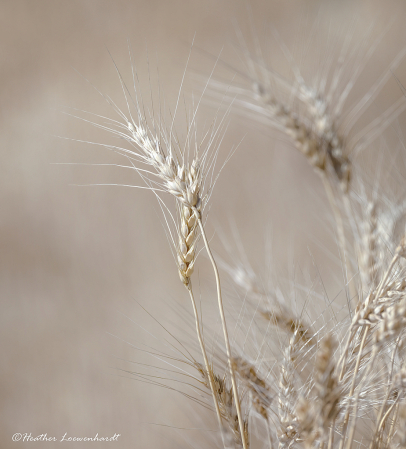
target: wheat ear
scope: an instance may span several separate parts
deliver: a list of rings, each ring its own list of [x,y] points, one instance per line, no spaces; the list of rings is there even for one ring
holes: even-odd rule
[[[242,443],[244,449],[248,448],[245,434],[244,423],[242,416],[240,401],[239,399],[237,386],[234,369],[233,367],[231,350],[225,316],[222,298],[220,280],[218,269],[210,248],[205,232],[199,211],[195,208],[193,208],[194,213],[198,222],[203,240],[213,268],[216,280],[218,303],[224,336],[225,343],[232,387],[236,410],[237,412]]]
[[[243,383],[247,388],[250,394],[252,406],[265,420],[268,424],[268,410],[272,401],[272,398],[270,394],[269,387],[263,378],[258,373],[254,365],[250,363],[241,357],[232,359],[233,366],[235,370],[239,375]]]
[[[224,442],[223,428],[221,414],[214,386],[214,382],[201,331],[199,317],[194,297],[190,278],[194,270],[195,256],[195,248],[197,241],[197,222],[195,212],[200,216],[203,207],[202,194],[202,173],[197,154],[190,164],[180,163],[170,147],[165,152],[156,136],[149,136],[147,130],[142,126],[128,122],[128,129],[131,134],[132,140],[142,152],[142,160],[153,167],[162,181],[162,188],[176,198],[180,217],[180,223],[178,227],[178,245],[176,245],[178,271],[180,279],[188,291],[191,301],[195,318],[196,331],[205,365],[216,413],[222,436]]]
[[[195,247],[197,239],[196,232],[197,222],[195,214],[193,212],[192,207],[201,214],[202,201],[199,196],[199,165],[196,159],[194,159],[187,174],[183,171],[183,183],[187,177],[191,185],[195,186],[194,190],[186,192],[187,201],[183,201],[183,205],[179,206],[181,220],[179,230],[179,244],[177,252],[178,270],[180,279],[188,291],[191,300],[195,318],[196,331],[204,361],[210,388],[221,433],[222,438],[224,443],[223,427],[220,409],[216,394],[212,372],[208,359],[200,327],[199,318],[190,278],[194,270],[195,256]]]
[[[198,312],[194,298],[191,280],[190,278],[194,270],[195,256],[195,247],[197,239],[196,232],[197,221],[191,207],[191,203],[201,214],[201,207],[202,203],[199,198],[199,192],[198,188],[199,182],[199,168],[196,158],[192,163],[187,173],[183,169],[180,178],[183,184],[188,176],[190,184],[197,186],[193,191],[186,195],[188,201],[179,206],[180,217],[179,238],[179,245],[177,249],[177,254],[178,270],[180,279],[188,291],[191,300],[195,318],[196,331],[205,365],[215,408],[217,417],[223,437],[221,413],[215,392],[214,383],[200,327]]]
[[[297,401],[297,389],[295,383],[295,376],[298,356],[302,347],[300,330],[296,329],[290,339],[288,345],[285,349],[283,355],[283,360],[281,364],[279,379],[279,393],[278,397],[279,409],[279,418],[282,429],[279,438],[279,445],[280,449],[292,446],[299,436],[298,431],[298,422],[294,405]]]

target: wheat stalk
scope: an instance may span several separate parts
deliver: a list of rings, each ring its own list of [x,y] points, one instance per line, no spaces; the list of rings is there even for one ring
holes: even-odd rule
[[[210,248],[202,222],[198,211],[194,208],[194,212],[200,228],[204,243],[215,273],[219,310],[221,319],[226,349],[232,387],[237,413],[241,436],[243,448],[248,449],[245,433],[244,422],[242,415],[240,402],[237,385],[232,359],[231,348],[228,333],[222,298],[219,272]]]

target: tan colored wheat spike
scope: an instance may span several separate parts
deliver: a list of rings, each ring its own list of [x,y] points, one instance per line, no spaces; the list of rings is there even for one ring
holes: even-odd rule
[[[299,355],[302,347],[300,330],[298,328],[290,338],[289,343],[284,352],[280,370],[279,385],[279,395],[278,399],[279,411],[279,418],[281,426],[281,431],[279,435],[280,449],[288,447],[300,438],[299,433],[298,419],[295,410],[295,405],[298,398],[297,373],[296,368]]]
[[[207,388],[210,388],[209,379],[209,374],[213,379],[215,392],[220,408],[222,419],[227,424],[224,429],[225,437],[222,442],[227,443],[227,434],[232,436],[232,443],[225,444],[226,447],[234,447],[238,449],[243,447],[243,441],[241,435],[238,417],[236,411],[234,401],[234,396],[231,388],[226,387],[226,375],[222,377],[214,373],[212,367],[208,376],[207,370],[203,370],[202,365],[194,365],[201,375],[204,383]],[[244,437],[246,442],[249,442],[248,429],[248,423],[244,420],[244,430],[245,432]]]
[[[344,191],[347,192],[351,177],[351,165],[348,157],[344,155],[344,146],[342,140],[335,129],[334,123],[328,113],[328,105],[324,100],[305,86],[300,86],[298,96],[306,106],[309,117],[309,122],[304,121],[301,116],[293,111],[286,105],[281,104],[275,97],[257,82],[254,86],[256,97],[265,105],[269,113],[293,140],[297,149],[302,153],[316,170],[322,173],[331,168]]]
[[[194,269],[196,244],[197,242],[197,219],[192,207],[184,203],[180,208],[179,246],[178,253],[178,261],[179,275],[182,282],[187,286],[190,281],[190,277]],[[189,177],[192,185],[197,182],[198,175],[198,166],[196,161],[194,160],[190,169]],[[196,196],[196,201],[191,202],[190,205],[194,206],[198,213],[201,214],[201,202],[198,189],[196,188],[194,193]]]
[[[320,445],[326,445],[334,430],[329,427],[335,420],[339,412],[339,402],[341,397],[341,393],[335,369],[334,352],[336,345],[331,334],[328,334],[320,343],[316,357],[315,364],[315,390],[316,396],[313,401],[303,398],[296,410],[300,422],[301,432],[305,439],[307,447],[313,447],[313,444],[318,440]]]
[[[147,134],[144,129],[129,122],[128,127],[132,134],[134,141],[143,151],[147,162],[155,168],[160,178],[164,181],[164,185],[168,192],[175,196],[181,202],[180,211],[179,242],[178,251],[178,261],[179,275],[183,283],[187,286],[194,269],[197,220],[192,208],[195,208],[200,215],[202,204],[200,193],[199,164],[195,158],[189,168],[176,162],[171,154],[166,157],[158,140],[153,141]]]
[[[371,288],[377,281],[380,268],[380,251],[377,216],[377,205],[373,202],[369,202],[366,208],[366,216],[363,221],[362,244],[362,249],[359,256],[359,262],[361,274],[361,281],[363,286]]]
[[[254,410],[259,414],[267,421],[269,417],[268,414],[268,410],[271,404],[272,400],[269,387],[265,381],[260,377],[254,365],[239,357],[240,358],[234,358],[232,362],[235,370],[239,375],[243,383],[248,390],[250,395],[250,401]]]
[[[260,312],[265,319],[270,321],[272,325],[276,326],[281,330],[283,330],[289,333],[297,333],[304,343],[309,343],[312,339],[309,330],[299,318],[295,318],[289,313],[285,310],[281,308],[281,312],[275,311],[264,310]]]

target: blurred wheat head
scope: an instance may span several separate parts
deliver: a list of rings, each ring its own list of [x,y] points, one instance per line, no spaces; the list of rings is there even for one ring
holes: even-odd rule
[[[118,119],[95,116],[89,122],[120,139],[120,145],[104,145],[123,157],[157,199],[163,214],[166,231],[180,279],[190,297],[193,315],[186,311],[184,319],[193,321],[199,347],[199,355],[193,356],[194,345],[188,322],[181,340],[173,337],[180,348],[178,356],[152,353],[163,365],[170,382],[179,378],[181,393],[192,398],[197,421],[203,421],[208,408],[216,414],[218,432],[212,432],[207,439],[207,447],[246,448],[250,447],[344,449],[367,447],[371,449],[406,447],[405,403],[406,246],[402,178],[396,170],[403,147],[399,117],[406,107],[406,101],[400,85],[397,100],[374,116],[369,110],[390,80],[397,79],[396,72],[406,53],[400,51],[375,81],[366,86],[361,95],[354,93],[355,86],[361,82],[384,35],[360,39],[346,36],[321,60],[314,75],[307,75],[274,29],[272,33],[289,69],[285,75],[271,64],[252,26],[248,36],[237,26],[242,70],[220,61],[235,76],[230,84],[210,75],[203,93],[218,107],[212,122],[202,134],[198,126],[198,112],[202,97],[192,103],[183,135],[175,129],[175,118],[182,98],[180,92],[170,118],[147,107],[139,94],[136,73],[133,68],[133,89],[128,88],[118,72],[126,104],[124,111],[106,96]],[[281,134],[304,156],[321,180],[320,194],[328,198],[338,250],[337,278],[343,278],[341,302],[328,298],[310,282],[309,288],[295,279],[272,279],[266,284],[251,267],[246,257],[225,259],[213,252],[211,240],[207,236],[207,211],[213,189],[220,171],[218,160],[229,117],[249,127],[258,127]],[[215,279],[219,314],[223,337],[211,337],[213,323],[206,320],[196,303],[192,284],[199,246],[208,253]],[[396,162],[381,170],[394,170],[389,183],[365,162],[364,154],[374,147]],[[224,308],[222,280],[226,274],[235,282],[234,295],[242,302],[233,306],[240,311],[233,319]],[[387,128],[396,134],[397,148],[385,146]],[[244,338],[229,337],[232,327],[238,327]],[[145,375],[133,374],[140,380],[163,385]],[[221,242],[228,248],[227,238],[219,233]],[[244,239],[242,235],[236,245],[242,246]],[[226,150],[225,162],[231,154]]]

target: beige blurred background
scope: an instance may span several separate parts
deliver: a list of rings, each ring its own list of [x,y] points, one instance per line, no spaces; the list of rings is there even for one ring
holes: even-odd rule
[[[186,99],[203,87],[192,80],[197,72],[207,78],[215,61],[200,49],[222,58],[239,69],[243,67],[234,48],[239,48],[232,22],[234,18],[245,30],[247,17],[244,2],[205,0],[80,0],[1,0],[0,5],[1,86],[0,93],[1,222],[0,235],[1,352],[0,381],[1,394],[0,447],[60,448],[63,443],[18,443],[10,441],[14,433],[83,436],[122,434],[116,443],[65,443],[71,447],[158,448],[195,447],[185,442],[192,434],[174,427],[210,427],[211,421],[201,421],[196,415],[201,411],[178,393],[137,381],[120,368],[134,369],[120,359],[153,362],[129,345],[145,348],[144,343],[163,349],[160,326],[140,308],[139,302],[161,321],[171,321],[175,329],[184,325],[172,304],[188,310],[188,298],[180,283],[163,230],[159,207],[150,192],[121,187],[76,187],[72,184],[124,182],[139,184],[138,177],[114,168],[52,164],[63,162],[103,163],[118,162],[106,150],[74,140],[103,141],[106,135],[87,124],[64,114],[70,107],[114,116],[109,107],[85,79],[123,105],[121,88],[109,52],[127,80],[132,83],[127,41],[130,45],[146,95],[149,89],[147,57],[154,74],[159,69],[160,84],[172,109],[194,35],[195,43],[184,91]],[[214,245],[219,243],[215,233],[215,225],[229,233],[229,216],[235,221],[253,266],[260,272],[263,266],[265,234],[272,228],[274,254],[282,269],[291,247],[299,263],[308,264],[309,253],[320,262],[325,255],[319,244],[335,249],[331,232],[324,227],[331,219],[317,178],[302,158],[279,137],[232,115],[223,145],[225,153],[244,138],[237,152],[225,169],[214,193],[209,225]],[[376,77],[405,44],[404,21],[406,6],[403,2],[358,1],[254,1],[250,2],[259,37],[269,22],[273,24],[289,47],[294,49],[302,24],[306,31],[318,16],[313,32],[325,35],[353,21],[360,33],[375,21],[375,37],[393,20],[390,31],[373,56],[373,72],[365,76]],[[199,282],[213,282],[204,256],[199,260]],[[220,77],[231,82],[233,72],[219,65]],[[214,114],[208,102],[203,102],[202,121]],[[333,277],[325,281],[333,296],[337,289]],[[396,80],[387,88],[399,96]],[[147,423],[174,425],[172,429]],[[281,52],[275,51],[276,65]],[[401,69],[396,75],[404,82]]]

